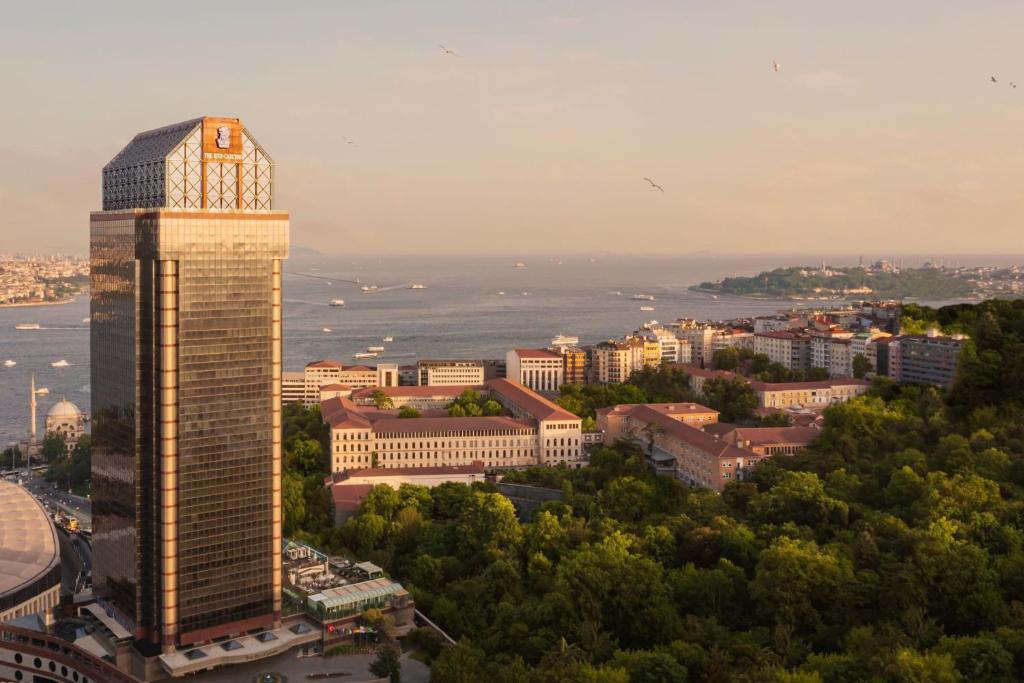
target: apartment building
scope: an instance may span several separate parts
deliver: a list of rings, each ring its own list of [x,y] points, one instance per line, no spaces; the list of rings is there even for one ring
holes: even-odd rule
[[[641,340],[624,341],[610,340],[596,344],[592,350],[594,379],[598,383],[622,383],[628,380],[632,373],[643,368],[645,364],[645,346]]]
[[[892,346],[899,344],[897,350],[898,361],[895,365],[896,373],[892,375],[897,381],[908,383],[929,384],[948,389],[955,381],[960,354],[964,343],[964,339],[934,335],[903,335],[898,338],[897,343],[890,345],[890,361],[892,357]]]
[[[481,385],[484,381],[484,365],[482,360],[419,360],[417,364],[417,385],[424,386]]]
[[[528,349],[518,348],[506,352],[506,377],[520,383],[534,391],[552,393],[557,392],[565,382],[564,371],[564,359],[558,352],[548,349]]]
[[[587,351],[581,347],[575,346],[562,346],[557,349],[563,360],[563,380],[565,384],[582,384],[587,382],[587,372],[589,367]]]
[[[848,376],[852,373],[852,369],[845,372],[841,371],[849,366],[850,352],[850,345],[849,341],[854,335],[853,331],[829,329],[827,330],[813,330],[809,332],[810,367],[829,369],[832,376]],[[837,367],[839,372],[832,373],[833,366]]]
[[[770,361],[778,363],[791,370],[801,370],[809,368],[810,358],[810,339],[809,335],[792,332],[766,332],[754,334],[753,347],[754,353],[767,355]]]

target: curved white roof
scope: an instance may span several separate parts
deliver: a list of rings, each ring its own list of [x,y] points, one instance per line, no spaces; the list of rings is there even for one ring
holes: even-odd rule
[[[66,399],[63,399],[50,408],[47,414],[48,417],[57,418],[66,418],[75,419],[81,416],[81,412],[77,406]]]
[[[22,487],[8,482],[0,481],[0,551],[0,596],[18,589],[47,572],[59,561],[59,546],[55,528],[42,506]]]

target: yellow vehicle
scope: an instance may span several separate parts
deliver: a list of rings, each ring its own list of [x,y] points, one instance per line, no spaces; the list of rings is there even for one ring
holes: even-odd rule
[[[79,524],[77,519],[73,517],[70,517],[67,522],[67,530],[70,532],[77,532],[79,529]]]

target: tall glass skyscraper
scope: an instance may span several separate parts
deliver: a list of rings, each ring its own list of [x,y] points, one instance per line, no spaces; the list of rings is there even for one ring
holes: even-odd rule
[[[93,415],[92,485],[94,550],[94,590],[99,601],[140,641],[148,641],[169,652],[180,646],[281,623],[281,272],[288,249],[288,212],[273,210],[273,161],[238,119],[205,117],[138,134],[103,170],[103,210],[91,213],[91,384]]]

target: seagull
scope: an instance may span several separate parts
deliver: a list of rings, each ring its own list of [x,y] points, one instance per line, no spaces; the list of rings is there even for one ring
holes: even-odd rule
[[[656,183],[651,179],[647,177],[642,178],[649,183],[652,188],[655,188],[664,193],[663,187]]]
[[[774,60],[772,60],[772,66],[773,72],[779,72],[780,68],[780,66],[778,62]]]
[[[998,83],[998,82],[995,76],[990,76],[990,81],[993,83]]]
[[[458,56],[456,52],[455,51],[448,48],[442,44],[439,44],[440,49],[444,52],[443,53],[447,55]]]
[[[1010,82],[1011,87],[1015,89],[1017,86],[1014,82]]]
[[[343,136],[346,143],[347,144],[352,145],[350,144],[354,144],[354,141],[347,137]]]

